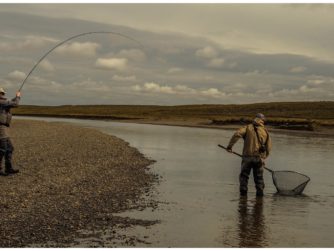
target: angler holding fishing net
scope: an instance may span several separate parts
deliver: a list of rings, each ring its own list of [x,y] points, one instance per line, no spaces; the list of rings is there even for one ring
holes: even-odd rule
[[[232,152],[232,147],[240,138],[244,138],[244,144],[242,157],[241,172],[239,176],[240,186],[240,195],[247,195],[248,187],[248,181],[251,170],[253,170],[253,175],[256,188],[256,196],[263,196],[264,185],[263,172],[264,159],[267,158],[271,150],[271,139],[268,132],[264,126],[265,118],[264,114],[258,113],[252,123],[246,126],[239,129],[232,137],[227,147],[226,151]]]
[[[248,187],[248,181],[251,170],[253,170],[253,174],[256,190],[256,196],[263,196],[264,185],[263,172],[264,169],[268,171],[272,174],[272,179],[278,193],[282,195],[300,195],[303,191],[310,180],[309,176],[293,171],[274,171],[266,167],[264,161],[268,156],[271,150],[272,145],[270,135],[264,126],[265,120],[265,116],[259,113],[251,124],[241,128],[233,135],[228,146],[226,147],[219,145],[218,146],[240,157],[242,157],[241,172],[239,176],[240,184],[240,193],[242,196],[247,195]],[[244,146],[242,155],[231,150],[233,146],[240,138],[244,138]]]

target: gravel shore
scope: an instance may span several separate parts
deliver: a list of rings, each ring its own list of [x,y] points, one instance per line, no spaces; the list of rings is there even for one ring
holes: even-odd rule
[[[134,225],[149,226],[158,222],[146,221],[116,216],[115,214],[132,209],[142,210],[147,207],[156,207],[155,202],[145,199],[150,193],[158,180],[157,176],[150,172],[148,167],[153,161],[148,159],[121,139],[107,135],[92,129],[83,128],[62,123],[51,123],[35,121],[15,120],[11,127],[10,133],[15,148],[13,162],[15,167],[21,170],[19,174],[7,176],[0,176],[1,199],[0,204],[0,247],[71,247],[76,246],[93,247],[116,246],[120,244],[130,246],[142,241],[133,236],[125,236],[117,231]],[[105,235],[103,240],[98,236]]]

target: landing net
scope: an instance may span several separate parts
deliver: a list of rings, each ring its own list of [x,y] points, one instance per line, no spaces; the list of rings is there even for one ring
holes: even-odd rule
[[[303,174],[297,172],[291,171],[272,171],[272,174],[273,182],[278,192],[279,193],[283,195],[298,195],[302,193],[307,184],[310,180],[311,179],[307,176]]]

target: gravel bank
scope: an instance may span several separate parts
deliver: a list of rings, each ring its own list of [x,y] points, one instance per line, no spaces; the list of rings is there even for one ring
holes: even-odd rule
[[[134,236],[126,236],[118,233],[118,229],[122,229],[135,225],[149,226],[157,222],[145,221],[115,216],[115,213],[123,212],[130,209],[142,209],[156,206],[155,202],[145,199],[159,179],[149,171],[148,167],[152,162],[122,140],[91,129],[83,128],[61,123],[50,123],[35,121],[25,121],[15,120],[10,131],[15,149],[14,154],[14,165],[20,169],[20,173],[6,177],[0,176],[1,199],[0,204],[0,247],[26,247],[53,246],[57,247],[86,246],[96,247],[124,245],[133,245],[141,241]]]

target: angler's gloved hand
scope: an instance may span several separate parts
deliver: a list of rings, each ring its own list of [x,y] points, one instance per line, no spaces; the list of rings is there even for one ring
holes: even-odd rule
[[[231,154],[232,152],[232,148],[228,146],[226,149],[226,151],[230,152]]]

